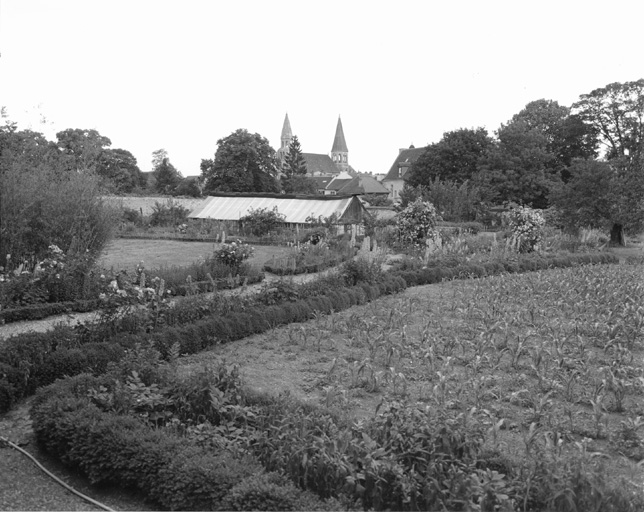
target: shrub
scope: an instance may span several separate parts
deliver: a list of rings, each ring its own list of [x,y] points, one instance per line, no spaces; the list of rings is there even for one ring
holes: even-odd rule
[[[276,206],[271,210],[264,208],[260,208],[256,209],[250,208],[248,214],[240,218],[239,220],[244,230],[251,233],[256,236],[261,236],[276,230],[282,226],[285,220],[285,216],[279,213]]]
[[[359,283],[376,283],[383,277],[382,262],[380,258],[372,258],[359,256],[344,263],[339,271],[347,286],[353,286]]]
[[[234,270],[238,269],[243,262],[252,256],[255,249],[239,240],[228,243],[224,243],[221,248],[214,253],[215,259],[223,263],[227,266]]]
[[[168,198],[165,204],[155,201],[150,218],[150,224],[153,226],[175,226],[187,222],[188,215],[190,210],[171,198]]]
[[[302,510],[300,506],[300,498],[303,492],[298,489],[285,477],[275,472],[255,474],[243,480],[232,488],[221,503],[221,509],[239,511],[254,510],[277,511]]]
[[[508,212],[504,213],[504,221],[512,232],[511,239],[511,244],[521,253],[525,253],[535,251],[543,240],[544,236],[545,219],[540,211],[527,207],[520,207],[514,208]]]
[[[408,206],[398,214],[397,225],[400,239],[406,244],[416,246],[423,245],[426,239],[435,240],[438,236],[438,232],[436,228],[438,217],[435,207],[430,203],[419,198]]]

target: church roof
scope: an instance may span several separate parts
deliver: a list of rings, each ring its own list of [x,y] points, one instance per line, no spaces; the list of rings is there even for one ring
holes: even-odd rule
[[[285,118],[281,135],[281,138],[284,139],[288,138],[288,139],[292,138],[292,132],[289,119],[287,113],[285,117]]]
[[[309,175],[322,174],[332,174],[336,175],[340,172],[332,160],[328,155],[324,154],[302,153],[302,155],[306,163],[307,172]]]
[[[337,192],[338,192],[344,188],[348,183],[352,181],[352,178],[345,178],[347,179],[340,178],[336,178],[329,183],[326,188],[328,190],[333,190]]]
[[[389,190],[378,181],[371,177],[358,176],[350,180],[339,189],[338,194],[345,195],[381,194],[389,194]]]
[[[346,143],[342,125],[340,117],[339,116],[334,140],[331,152],[333,153],[338,152],[348,152],[347,144]]]
[[[383,180],[389,180],[400,179],[398,170],[401,166],[407,169],[426,151],[426,147],[416,148],[412,146],[408,149],[400,150],[399,154],[395,160],[387,174]]]

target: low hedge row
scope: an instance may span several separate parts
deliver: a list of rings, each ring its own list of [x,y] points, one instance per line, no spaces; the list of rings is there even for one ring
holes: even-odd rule
[[[297,266],[294,268],[286,265],[274,266],[268,263],[263,266],[263,270],[279,276],[288,275],[292,275],[312,273],[316,273],[331,267],[338,266],[349,258],[338,257],[322,262],[311,264]]]
[[[101,302],[97,299],[95,300],[83,300],[66,302],[35,304],[22,307],[0,310],[0,324],[22,321],[31,321],[38,320],[53,316],[74,312],[80,313],[85,312],[94,311],[100,308]],[[245,280],[247,284],[255,284],[263,281],[265,276],[262,272],[254,276],[246,276],[242,279],[232,278],[232,280],[227,278],[214,279],[217,289],[232,289],[240,286],[239,279],[242,283]],[[177,295],[183,296],[192,293],[206,293],[212,291],[212,283],[209,281],[201,281],[183,285],[173,288]]]
[[[65,338],[74,332],[68,328],[59,328],[47,333],[29,333],[8,339],[0,355],[0,413],[8,411],[16,401],[31,394],[38,388],[49,384],[62,377],[76,375],[83,372],[99,374],[106,368],[108,361],[118,361],[126,349],[132,349],[138,344],[152,343],[166,358],[177,346],[181,354],[198,352],[212,345],[236,340],[265,331],[277,326],[312,319],[316,313],[328,314],[332,311],[338,311],[376,299],[382,295],[395,293],[406,288],[405,280],[398,276],[388,276],[377,285],[364,283],[350,288],[331,290],[324,294],[292,302],[268,306],[258,306],[224,316],[206,317],[186,325],[162,329],[150,333],[122,334],[108,342],[83,344],[76,347]]]
[[[30,320],[39,320],[50,316],[63,314],[71,312],[86,312],[96,310],[100,305],[100,300],[80,300],[74,301],[55,303],[34,304],[22,307],[0,310],[0,324],[7,323]]]
[[[163,429],[152,429],[133,417],[104,412],[94,405],[87,396],[89,389],[99,389],[102,380],[86,374],[59,382],[43,391],[36,399],[31,411],[34,432],[41,446],[64,463],[85,473],[92,483],[109,483],[140,490],[151,500],[169,510],[341,510],[333,500],[325,503],[311,493],[298,489],[287,479],[275,473],[266,473],[257,459],[251,455],[235,455],[227,450],[207,451],[188,440],[168,433]]]
[[[385,279],[376,285],[362,283],[353,287],[330,290],[321,295],[277,305],[255,307],[223,317],[219,316],[207,317],[182,326],[170,327],[147,334],[119,334],[113,341],[69,347],[73,332],[67,327],[45,333],[30,333],[7,339],[0,355],[0,413],[8,411],[16,401],[33,393],[38,387],[46,385],[61,377],[75,375],[84,371],[99,373],[109,360],[118,360],[123,351],[152,340],[158,350],[166,357],[178,346],[180,353],[196,353],[214,344],[236,340],[265,331],[274,327],[313,318],[315,312],[329,313],[373,300],[382,295],[398,292],[406,287],[436,283],[446,280],[494,275],[504,272],[521,272],[583,264],[618,263],[618,257],[610,253],[574,254],[549,258],[537,255],[525,255],[513,262],[492,262],[479,265],[463,265],[452,268],[430,268],[413,271],[394,271],[387,274]]]
[[[565,256],[547,257],[537,254],[523,255],[515,261],[495,262],[489,262],[478,264],[469,264],[452,267],[444,267],[426,268],[418,270],[392,270],[390,274],[402,277],[405,281],[408,287],[437,283],[447,280],[469,278],[477,278],[496,275],[506,272],[511,273],[519,273],[542,270],[550,268],[564,268],[578,265],[619,263],[619,258],[611,253],[590,253],[588,254],[572,254]]]

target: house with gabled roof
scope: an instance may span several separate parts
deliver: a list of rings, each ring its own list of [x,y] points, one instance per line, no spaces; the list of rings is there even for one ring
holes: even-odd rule
[[[382,182],[382,183],[389,191],[389,198],[395,203],[401,201],[399,197],[405,182],[405,176],[413,164],[425,151],[427,147],[415,148],[412,144],[408,149],[403,148],[399,149],[399,153]]]

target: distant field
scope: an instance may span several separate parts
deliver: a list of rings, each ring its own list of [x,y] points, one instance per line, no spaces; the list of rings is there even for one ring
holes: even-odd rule
[[[146,268],[150,270],[164,266],[183,266],[210,255],[220,244],[209,242],[188,242],[169,240],[114,239],[108,246],[99,260],[99,266],[106,269],[125,270],[133,270],[139,262],[143,261]],[[250,261],[253,265],[261,266],[274,255],[284,255],[290,250],[286,247],[266,246],[255,246],[255,252]]]

